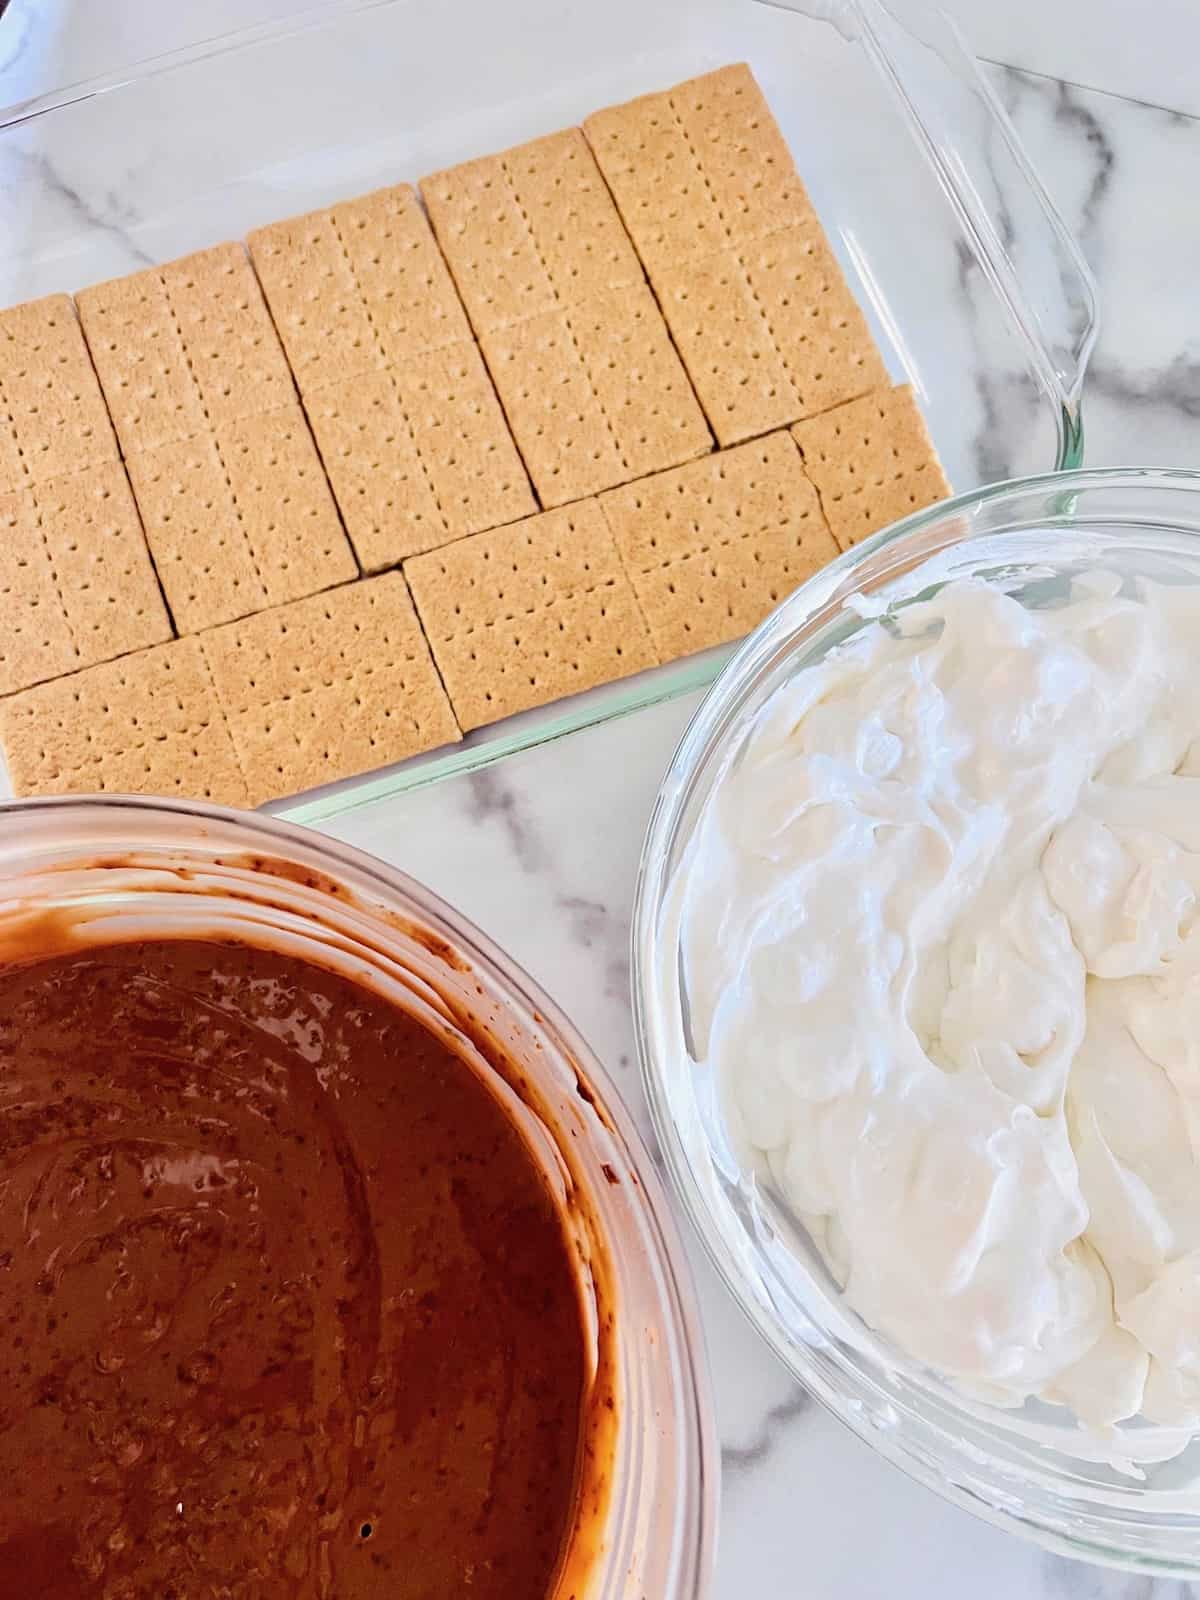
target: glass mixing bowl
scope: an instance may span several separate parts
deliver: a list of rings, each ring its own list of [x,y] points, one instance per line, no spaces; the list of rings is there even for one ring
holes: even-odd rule
[[[687,1269],[661,1185],[630,1118],[596,1059],[562,1013],[484,935],[415,881],[357,851],[274,819],[197,804],[106,797],[21,802],[0,806],[0,943],[16,949],[31,914],[69,915],[72,940],[105,943],[160,937],[225,938],[282,949],[379,991],[453,1041],[466,1060],[513,1106],[532,1151],[543,1163],[578,1254],[593,1344],[594,1383],[612,1383],[616,1402],[603,1444],[610,1470],[583,1474],[593,1501],[581,1506],[554,1595],[562,1600],[620,1600],[634,1592],[665,1600],[701,1600],[709,1587],[714,1551],[719,1461],[701,1333]]]
[[[797,590],[741,647],[700,706],[667,770],[649,826],[639,873],[633,930],[634,996],[641,1065],[653,1115],[672,1177],[717,1269],[772,1349],[813,1393],[888,1459],[956,1503],[1067,1555],[1176,1576],[1200,1575],[1200,1440],[1164,1442],[1161,1432],[1137,1421],[1121,1424],[1108,1444],[1081,1429],[1065,1409],[1032,1402],[1012,1412],[973,1400],[886,1344],[850,1309],[802,1226],[740,1161],[725,1130],[719,1087],[691,1047],[676,915],[684,854],[698,818],[723,771],[734,760],[756,712],[774,690],[866,625],[864,613],[922,598],[951,577],[985,575],[1034,606],[1055,604],[1073,570],[1104,565],[1170,582],[1200,583],[1200,473],[1127,469],[1071,472],[1021,480],[963,495],[912,517],[854,548]]]

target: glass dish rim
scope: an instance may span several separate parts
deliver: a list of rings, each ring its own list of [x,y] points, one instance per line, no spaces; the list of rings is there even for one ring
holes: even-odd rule
[[[598,1056],[563,1009],[521,965],[463,913],[406,871],[339,839],[266,814],[184,799],[99,794],[33,797],[0,801],[0,869],[28,851],[51,877],[66,862],[94,868],[112,865],[113,838],[97,836],[108,818],[123,827],[121,848],[171,862],[179,858],[272,857],[316,871],[333,883],[301,886],[309,898],[328,900],[331,914],[349,910],[382,929],[389,914],[400,917],[399,938],[411,927],[428,929],[465,960],[516,1018],[527,1016],[549,1050],[584,1073],[597,1118],[613,1133],[637,1180],[620,1188],[640,1222],[636,1248],[653,1255],[658,1286],[656,1311],[666,1324],[673,1392],[682,1409],[666,1420],[678,1434],[682,1474],[672,1513],[674,1531],[671,1600],[700,1600],[711,1591],[715,1562],[720,1490],[720,1455],[710,1368],[696,1287],[668,1190],[621,1094]],[[639,1539],[639,1506],[615,1484],[612,1505],[614,1543],[585,1580],[586,1591],[600,1596],[622,1592],[613,1556],[628,1555],[627,1541]],[[629,1431],[616,1459],[637,1466],[645,1456],[639,1429],[649,1425],[643,1397],[634,1397]],[[148,842],[138,820],[150,816],[180,828],[180,834]],[[267,920],[277,915],[272,898],[288,880],[268,878],[262,883]],[[47,835],[29,848],[21,820],[38,816]],[[69,855],[62,856],[59,838],[69,833]]]
[[[1016,1507],[992,1503],[950,1473],[963,1461],[950,1453],[937,1460],[896,1436],[902,1429],[883,1426],[861,1401],[843,1393],[812,1357],[806,1361],[804,1337],[790,1337],[781,1317],[764,1303],[739,1263],[738,1252],[709,1204],[673,1111],[667,1064],[657,1049],[655,973],[659,966],[659,919],[670,883],[667,869],[694,785],[705,786],[728,740],[731,713],[736,714],[755,682],[795,627],[802,626],[814,588],[824,592],[813,611],[851,593],[854,571],[873,556],[961,512],[1042,492],[1061,495],[1066,509],[1076,491],[1115,489],[1177,490],[1196,497],[1197,522],[1185,532],[1200,540],[1200,469],[1131,466],[1053,472],[1006,480],[958,495],[910,516],[853,547],[794,592],[739,646],[691,718],[665,770],[646,829],[637,872],[631,928],[631,990],[639,1069],[664,1163],[678,1201],[717,1274],[738,1307],[773,1353],[828,1411],[906,1475],[997,1528],[1022,1535],[1052,1553],[1134,1572],[1186,1579],[1200,1575],[1200,1556],[1191,1564],[1054,1529]],[[863,1363],[864,1383],[870,1386],[874,1375],[869,1356]],[[969,536],[965,522],[962,535],[946,544],[966,543]],[[970,1448],[951,1435],[952,1446],[965,1452]],[[1172,526],[1147,518],[1143,526]],[[963,1405],[960,1416],[966,1425],[970,1414]]]

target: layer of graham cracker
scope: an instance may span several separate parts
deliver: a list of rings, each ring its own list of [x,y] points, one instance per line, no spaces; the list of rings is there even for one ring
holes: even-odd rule
[[[20,792],[120,789],[257,803],[403,759],[486,723],[742,634],[843,546],[948,491],[910,392],[890,389],[884,367],[753,77],[739,65],[595,115],[587,124],[429,177],[422,186],[434,228],[405,184],[257,231],[246,249],[231,243],[81,293],[78,316],[63,296],[0,312],[0,692],[0,729]],[[173,642],[150,553],[180,629],[197,636]],[[405,573],[357,579],[403,562]]]
[[[242,245],[230,243],[84,290],[77,297],[80,317],[125,457],[166,444],[193,439],[221,423],[259,414],[294,402],[295,393],[286,360]]]
[[[543,505],[548,509],[707,452],[711,442],[652,295],[643,283],[594,295],[573,309],[547,312],[483,336],[482,347],[509,414],[514,433]]]
[[[460,725],[467,730],[649,667],[658,659],[598,502],[585,500],[494,532],[480,534],[407,562],[404,569],[427,637]]]
[[[330,482],[359,561],[365,572],[378,571],[416,553],[436,547],[480,529],[519,519],[534,510],[535,498],[475,343],[457,343],[414,355],[394,369],[379,369],[312,389],[307,400],[308,414]]]
[[[806,472],[820,494],[824,514],[842,550],[886,526],[949,495],[951,491],[909,384],[869,394],[792,429]]]
[[[299,384],[338,505],[361,566],[370,573],[474,531],[523,517],[537,508],[526,474],[451,279],[412,189],[402,185],[252,233],[251,252]]]
[[[791,229],[660,270],[656,282],[663,312],[720,444],[731,445],[818,413],[887,382],[887,372],[861,312],[822,236],[807,229]]]
[[[824,518],[815,488],[806,479],[797,448],[784,431],[605,494],[599,501],[662,660],[668,660],[741,637],[759,623],[793,589],[837,554],[837,547]]]
[[[745,243],[788,227],[814,225],[815,215],[786,143],[747,65],[736,64],[596,113],[584,120],[584,132],[641,259],[650,271],[723,247],[731,238]]]
[[[111,424],[71,300],[66,295],[56,295],[0,311],[0,494],[118,460],[118,451]]]
[[[248,797],[227,728],[215,699],[198,640],[175,640],[27,690],[0,701],[0,733],[12,788],[17,795],[109,792],[209,799],[224,804],[245,805]]]
[[[201,643],[249,791],[250,803],[255,804],[355,775],[457,739],[459,731],[401,573],[388,573],[260,614],[203,634]]]
[[[171,639],[171,625],[144,541],[141,523],[121,463],[110,462],[0,495],[0,695]]]
[[[398,185],[322,210],[291,218],[250,233],[248,241],[251,257],[301,391],[306,397],[311,387],[394,364],[416,354],[469,340],[470,330],[453,284],[410,185]]]
[[[474,328],[479,333],[494,331],[538,314],[579,303],[595,292],[642,284],[645,275],[580,130],[567,129],[496,155],[480,158],[426,177],[420,186],[438,241],[449,263]]]
[[[117,429],[149,544],[178,632],[192,632],[344,582],[358,570],[301,409],[282,349],[243,247],[231,243],[91,288],[78,296],[81,319]]]
[[[458,285],[541,505],[553,507],[708,452],[712,440],[634,251],[586,142],[578,129],[571,129],[429,176],[420,184],[435,232]]]
[[[344,534],[300,406],[294,403],[271,412],[223,423],[189,440],[171,442],[129,457],[128,466],[149,544],[179,633],[192,633],[335,585],[357,576],[357,566]]]
[[[885,367],[808,200],[784,141],[748,68],[736,65],[587,118],[586,133],[649,275],[671,332],[719,445],[732,445],[820,412],[887,382]]]

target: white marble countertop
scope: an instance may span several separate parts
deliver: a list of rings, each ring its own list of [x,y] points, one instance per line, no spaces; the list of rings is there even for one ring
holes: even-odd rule
[[[1102,333],[1086,393],[1087,457],[1090,464],[1145,462],[1200,465],[1200,212],[1194,204],[1200,169],[1200,96],[1193,64],[1200,41],[1200,14],[1188,0],[1143,9],[1134,40],[1125,36],[1131,9],[1123,0],[1012,0],[1007,6],[950,0],[967,34],[996,65],[997,81],[1036,162],[1096,269],[1104,297]],[[716,1600],[763,1594],[821,1600],[958,1600],[1181,1600],[1200,1588],[1102,1572],[1050,1555],[987,1526],[912,1483],[824,1413],[773,1361],[693,1248],[710,1350],[725,1461]],[[518,757],[480,774],[348,815],[329,830],[413,872],[465,912],[521,961],[579,1023],[642,1118],[628,1002],[628,925],[637,854],[656,784],[693,703],[677,701]],[[15,0],[0,27],[0,103],[221,30],[297,8],[301,0],[66,0]]]

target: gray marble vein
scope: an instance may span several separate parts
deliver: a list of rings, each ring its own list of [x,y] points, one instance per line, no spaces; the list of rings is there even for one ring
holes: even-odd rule
[[[1089,392],[1116,406],[1158,409],[1179,418],[1200,420],[1200,357],[1182,354],[1172,359],[1164,366],[1142,373],[1126,369],[1103,351],[1091,364],[1088,386]],[[1195,456],[1174,462],[1182,467],[1200,465],[1200,438],[1197,438]]]
[[[1195,1600],[1200,1591],[1195,1584],[1132,1574],[1107,1572],[1054,1556],[1045,1556],[1042,1566],[1043,1593],[1047,1600]]]
[[[606,997],[621,1003],[628,997],[631,976],[626,914],[615,915],[605,903],[577,895],[560,895],[555,902],[558,908],[567,914],[570,935],[586,949],[596,953],[603,976],[603,991]],[[627,1064],[627,1053],[621,1060]]]
[[[51,30],[44,10],[39,13],[35,0],[12,0],[11,4],[0,4],[0,105],[16,99],[26,92],[25,87],[32,79],[31,59],[36,51],[40,53],[48,43]],[[6,93],[4,86],[11,83],[18,92]]]
[[[1200,458],[1196,420],[1200,403],[1200,322],[1192,288],[1200,271],[1200,228],[1195,210],[1183,197],[1194,191],[1200,168],[1200,120],[1008,68],[996,75],[1006,106],[1067,221],[1081,241],[1101,287],[1100,334],[1084,388],[1085,463],[1195,466]]]
[[[1091,171],[1074,230],[1086,253],[1093,241],[1095,226],[1112,186],[1117,162],[1117,152],[1106,131],[1099,111],[1076,87],[1060,81],[1034,79],[1025,73],[1024,80],[1028,88],[1039,81],[1047,83],[1057,102],[1054,112],[1055,123],[1073,137],[1081,139],[1081,153],[1085,154]],[[1019,75],[1008,70],[1004,76],[1011,82]]]
[[[44,149],[17,153],[18,167],[14,180],[19,184],[36,184],[44,203],[59,205],[69,215],[72,225],[109,235],[117,242],[132,265],[154,265],[154,256],[135,240],[131,230],[138,220],[136,208],[123,196],[121,188],[113,187],[101,193],[89,195],[70,181],[60,169],[52,155]]]
[[[722,1466],[727,1474],[735,1475],[760,1468],[770,1460],[781,1431],[793,1423],[816,1403],[806,1389],[797,1384],[786,1399],[772,1406],[763,1417],[754,1437],[745,1444],[725,1443],[722,1447]]]
[[[524,872],[535,873],[544,865],[544,853],[541,843],[521,811],[516,790],[506,783],[502,769],[485,769],[468,775],[466,782],[469,798],[469,815],[473,821],[498,823],[502,829],[513,856]]]

